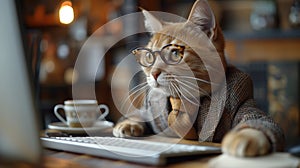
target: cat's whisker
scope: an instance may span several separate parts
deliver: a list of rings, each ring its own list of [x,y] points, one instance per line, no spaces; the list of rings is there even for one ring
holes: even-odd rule
[[[206,90],[205,90],[201,88],[199,88],[200,93],[202,96],[207,96],[205,97],[211,98],[210,92],[209,94]],[[201,94],[201,93],[202,93],[203,94]]]
[[[185,84],[187,83],[183,83],[185,82],[179,80],[175,78],[169,79],[170,82],[173,82],[173,84],[176,83],[176,85],[184,85],[184,86],[189,88],[190,89],[195,90],[193,91],[197,91],[199,87],[198,86],[194,84],[194,85],[191,83]],[[189,84],[192,84],[190,85],[192,86],[188,85]]]
[[[204,95],[209,96],[207,97],[211,98],[210,93],[207,91],[199,87],[200,86],[194,86],[196,85],[188,81],[180,81],[182,80],[175,79],[177,82],[193,90],[201,92],[199,93],[201,96],[201,93],[203,93],[202,95]]]
[[[186,91],[188,89],[192,91],[199,92],[199,97],[200,95],[199,89],[201,89],[197,86],[193,85],[188,85],[191,83],[187,83],[189,84],[182,82],[184,81],[176,80],[174,81],[178,82],[179,85],[183,85],[181,87],[185,89],[186,88],[187,88]]]
[[[194,77],[186,76],[177,76],[177,75],[174,77],[179,78],[186,79],[190,79],[194,80],[208,84],[218,86],[220,86],[220,83],[216,83],[202,79]]]
[[[126,99],[124,103],[133,95],[142,90],[144,90],[142,89],[148,90],[144,88],[146,88],[149,87],[145,81],[144,83],[142,83],[136,86],[129,91],[129,95]],[[141,88],[138,88],[139,87]]]
[[[179,90],[176,89],[179,89],[178,87],[175,87],[176,86],[174,83],[171,82],[170,84],[170,86],[172,86],[173,89],[174,89],[174,91],[176,91],[173,93],[175,97],[177,95],[180,98],[180,96],[181,94]],[[175,93],[175,92],[177,92]]]
[[[193,91],[198,92],[199,97],[201,97],[201,95],[205,95],[209,97],[210,97],[209,93],[203,89],[202,89],[198,86],[196,86],[191,83],[184,83],[183,81],[177,80],[175,81],[177,82],[181,85],[183,85],[183,86],[188,88],[189,89],[193,92]],[[191,84],[193,85],[190,85]]]
[[[123,108],[128,101],[132,96],[133,95],[137,93],[138,92],[142,92],[137,95],[141,95],[143,92],[144,90],[146,92],[148,87],[149,87],[147,84],[143,86],[142,86],[142,85],[146,83],[147,82],[140,84],[136,86],[135,87],[133,87],[137,90],[132,89],[129,91],[129,95],[123,102],[121,106],[121,109],[123,109]],[[141,87],[138,89],[135,88],[137,88],[137,86],[141,86],[143,87]],[[131,92],[133,93],[130,93]]]
[[[190,99],[192,101],[191,99],[195,99],[194,100],[194,101],[197,105],[198,104],[200,103],[196,96],[194,95],[188,90],[184,87],[179,87],[190,96],[187,96],[192,98]],[[182,91],[182,94],[183,95],[186,95],[184,94],[183,93]],[[200,93],[199,96],[200,98]]]
[[[177,88],[176,91],[177,89],[177,94],[181,96],[178,97],[182,100],[181,101],[184,99],[191,103],[192,104],[196,105],[197,107],[199,104],[200,103],[195,103],[184,95],[184,93],[183,95],[181,90],[180,92],[180,90],[177,86],[173,86]]]
[[[190,96],[191,94],[192,96],[196,101],[197,99],[197,102],[196,103],[191,100],[183,94],[183,92],[179,89],[181,88],[179,88],[175,85],[171,83],[172,86],[176,88],[176,89],[179,93],[180,97],[182,97],[186,100],[192,104],[197,105],[198,106],[200,102],[199,101],[198,103],[198,99],[194,97],[190,92]]]
[[[175,91],[174,92],[175,88],[174,89],[170,83],[169,88],[169,89],[171,96],[176,96]]]
[[[144,82],[142,83],[141,83],[130,89],[129,93],[133,91],[137,88],[143,85],[145,85],[146,87],[147,83],[148,82]]]
[[[189,79],[195,80],[201,82],[208,84],[213,84],[212,82],[202,79],[194,77],[188,76],[180,76],[174,75],[176,78]],[[215,85],[219,85],[217,84],[215,84]]]
[[[173,79],[180,84],[181,84],[191,89],[196,91],[199,90],[199,86],[198,85],[191,82],[186,81],[182,81],[178,79]],[[185,82],[187,83],[184,83]]]
[[[209,92],[206,91],[198,86],[197,84],[190,81],[182,80],[180,80],[173,76],[171,80],[169,81],[174,81],[187,87],[193,90],[197,91],[201,90],[200,91],[204,93],[204,95],[208,95],[209,97]]]
[[[187,112],[187,109],[184,103],[182,103],[182,106],[184,111]],[[178,96],[179,95],[180,95],[176,89],[177,88],[174,88]],[[177,97],[179,98],[181,102],[184,100],[180,97],[182,96]],[[173,87],[174,87],[174,86],[173,85]]]
[[[145,92],[141,92],[139,93],[134,97],[129,106],[125,114],[129,113],[130,109],[134,106],[134,102],[136,101],[136,98],[137,100],[139,96]],[[149,96],[148,95],[147,89],[144,96],[145,97]],[[141,101],[142,101],[142,99],[138,100]]]
[[[137,89],[136,89],[134,91],[132,89],[129,91],[129,96],[131,96],[137,93],[137,92],[144,90],[144,91],[147,91],[149,89],[149,85],[146,84]],[[133,91],[133,92],[132,91]]]

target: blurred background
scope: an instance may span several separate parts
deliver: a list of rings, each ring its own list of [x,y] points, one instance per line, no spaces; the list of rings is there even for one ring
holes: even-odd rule
[[[255,89],[254,94],[259,107],[274,118],[283,127],[287,141],[287,147],[300,143],[299,87],[300,33],[300,0],[209,0],[226,38],[226,54],[228,61],[251,75],[253,79]],[[187,17],[194,1],[189,0],[78,0],[19,0],[19,7],[28,49],[28,59],[34,72],[35,86],[37,90],[36,96],[44,127],[57,120],[53,114],[53,107],[57,104],[72,98],[72,82],[76,82],[78,75],[74,69],[74,65],[81,47],[90,35],[107,22],[123,15],[139,11],[138,7],[151,10],[168,12]],[[97,56],[98,53],[108,50],[105,54],[105,59],[101,62],[96,74],[95,90],[98,101],[109,105],[111,112],[107,119],[116,122],[120,116],[112,100],[110,80],[116,66],[123,58],[129,54],[129,50],[141,44],[145,44],[149,36],[137,35],[122,40],[112,47],[108,46],[115,36],[124,32],[138,29],[140,25],[136,25],[136,20],[132,19],[124,22],[114,22],[110,28],[97,33],[102,34],[105,40],[94,44],[100,47],[89,50],[84,54]],[[124,94],[122,83],[130,78],[131,66],[124,66],[123,74],[120,80],[118,93]],[[90,66],[94,66],[92,59],[87,60],[86,72]],[[85,94],[83,89],[81,94]]]

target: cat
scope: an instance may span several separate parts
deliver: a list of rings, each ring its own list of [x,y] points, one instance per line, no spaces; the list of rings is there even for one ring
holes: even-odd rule
[[[216,20],[212,10],[206,0],[196,0],[193,6],[186,22],[172,23],[161,21],[146,10],[142,9],[145,19],[145,26],[149,32],[152,32],[152,37],[148,44],[143,48],[139,48],[133,51],[146,76],[147,86],[150,90],[146,95],[140,105],[136,105],[139,109],[131,114],[118,121],[113,130],[113,135],[117,137],[142,136],[151,133],[157,134],[162,133],[167,136],[173,136],[188,139],[221,143],[223,153],[229,154],[234,156],[245,157],[265,155],[273,151],[282,151],[284,147],[284,136],[280,126],[273,121],[268,115],[257,108],[253,99],[253,91],[251,78],[246,74],[226,62],[224,51],[225,47],[225,41],[221,29]],[[224,106],[219,114],[215,115],[210,108],[212,101],[212,94],[216,94],[225,99]],[[214,65],[217,61],[216,57],[208,54],[204,56],[199,56],[203,53],[210,53],[209,44],[212,44],[215,49],[221,67]],[[208,71],[211,66],[213,71],[224,71],[225,76],[217,76],[212,80]],[[190,46],[181,39],[190,40],[187,38],[208,42],[207,46],[196,43],[191,40]],[[212,89],[215,87],[226,82],[225,92],[221,89]],[[196,52],[193,47],[199,48],[200,52]],[[176,110],[173,106],[178,106]],[[201,36],[204,32],[205,37]]]

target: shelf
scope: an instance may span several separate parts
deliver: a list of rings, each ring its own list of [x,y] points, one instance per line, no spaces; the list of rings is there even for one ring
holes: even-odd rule
[[[256,31],[251,32],[247,33],[237,33],[234,31],[223,31],[224,33],[224,37],[228,40],[232,40],[236,41],[240,40],[257,39],[300,39],[300,29],[290,30],[283,31],[283,30],[274,29],[274,30]]]
[[[300,61],[300,54],[299,50],[300,42],[300,30],[283,31],[277,30],[270,31],[265,31],[248,33],[244,34],[240,34],[232,32],[223,32],[226,40],[226,47],[225,49],[227,57],[231,62],[238,63],[245,63],[261,61]]]

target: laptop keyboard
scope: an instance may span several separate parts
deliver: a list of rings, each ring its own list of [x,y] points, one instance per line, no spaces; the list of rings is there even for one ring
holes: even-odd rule
[[[212,154],[221,153],[220,148],[216,147],[205,146],[191,145],[177,144],[157,142],[142,140],[132,139],[128,139],[112,137],[51,137],[49,138],[41,138],[43,145],[48,148],[57,149],[73,152],[93,155],[97,156],[130,161],[149,164],[156,165],[161,165],[166,164],[168,158],[172,157],[187,156],[208,154]]]

